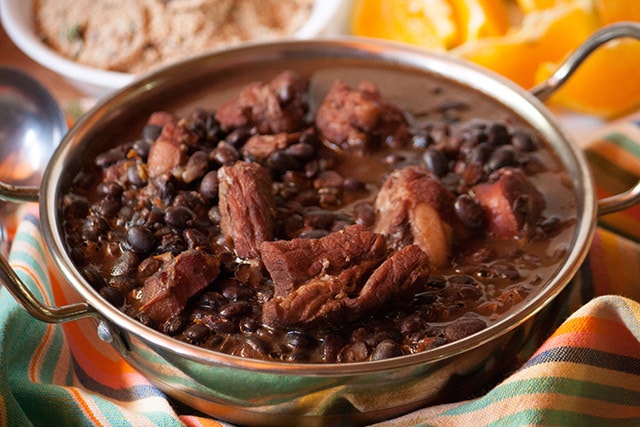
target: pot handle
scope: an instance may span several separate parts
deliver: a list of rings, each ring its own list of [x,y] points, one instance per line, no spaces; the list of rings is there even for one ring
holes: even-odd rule
[[[607,26],[597,31],[571,54],[554,73],[550,78],[529,90],[534,96],[543,101],[547,99],[562,86],[587,58],[592,53],[602,45],[612,40],[620,38],[634,38],[640,41],[640,24],[630,22],[626,22]],[[598,215],[605,215],[626,209],[640,202],[640,180],[634,187],[625,192],[598,200]]]
[[[39,301],[14,271],[4,256],[0,255],[0,280],[15,299],[18,302],[25,308],[30,315],[39,320],[49,323],[59,323],[76,320],[87,317],[99,317],[98,313],[88,303],[79,303],[56,307],[47,306]]]
[[[0,181],[0,200],[19,203],[26,202],[37,202],[39,199],[39,194],[40,188],[35,186],[18,186],[10,185]]]
[[[0,284],[3,284],[16,301],[33,317],[38,320],[49,323],[63,323],[88,318],[93,318],[98,321],[97,330],[98,337],[102,340],[114,346],[121,354],[125,354],[129,349],[124,339],[119,332],[118,328],[106,319],[89,304],[84,302],[60,306],[49,306],[39,301],[15,272],[4,256],[0,254]]]

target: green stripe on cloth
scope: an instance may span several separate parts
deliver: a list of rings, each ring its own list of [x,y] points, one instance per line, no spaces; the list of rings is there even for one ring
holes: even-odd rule
[[[576,379],[557,377],[542,377],[523,380],[510,381],[498,386],[481,399],[457,407],[443,413],[443,416],[459,415],[478,411],[503,400],[511,399],[517,396],[523,396],[537,394],[559,394],[576,397],[589,398],[616,404],[640,407],[640,392]],[[521,404],[526,407],[526,401]],[[532,399],[530,403],[536,403]]]
[[[499,420],[485,426],[513,426],[546,425],[578,426],[582,427],[597,426],[604,426],[609,425],[619,427],[633,426],[636,427],[640,424],[640,417],[624,418],[617,418],[614,414],[608,418],[593,416],[586,414],[577,413],[566,410],[561,410],[539,408],[526,410],[500,418]]]
[[[633,155],[640,158],[640,145],[635,141],[631,139],[624,134],[617,132],[612,133],[608,134],[604,137],[607,141],[612,143],[623,149]]]

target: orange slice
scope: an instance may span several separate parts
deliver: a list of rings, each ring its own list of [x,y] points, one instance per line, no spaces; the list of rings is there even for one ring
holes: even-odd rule
[[[640,105],[640,81],[637,77],[637,73],[640,68],[640,41],[634,40],[618,40],[607,43],[591,54],[559,91],[550,98],[551,102],[576,111],[608,118],[619,116],[632,110]],[[557,67],[557,64],[545,63],[540,66],[536,76],[538,81],[542,81],[549,77]]]
[[[493,37],[481,39],[473,43],[467,43],[451,51],[453,53],[503,75],[526,88],[532,87],[536,83],[535,75],[540,64],[546,62],[557,62],[569,52],[578,47],[596,28],[596,21],[590,9],[577,4],[556,6],[550,9],[528,13],[524,18],[521,26],[502,37]]]
[[[576,0],[517,0],[517,4],[523,13],[528,13],[540,10],[548,9],[559,5],[566,4],[576,3]]]
[[[636,78],[640,65],[640,41],[632,39],[620,39],[606,44],[591,54],[562,88],[551,98],[552,102],[575,111],[610,118],[622,115],[640,106],[640,79]],[[598,26],[602,26],[620,21],[640,21],[640,0],[594,0],[596,17],[598,18]],[[558,63],[542,63],[536,73],[536,81],[540,82],[548,78],[558,66]]]
[[[418,0],[355,0],[352,19],[352,31],[355,35],[400,41],[436,49],[446,49],[456,44],[459,37],[459,33],[454,20],[453,10],[447,0],[422,1]]]
[[[640,21],[640,1],[636,0],[595,0],[596,9],[603,25],[605,25],[621,21]]]
[[[504,1],[486,0],[451,0],[456,17],[456,21],[460,32],[460,42],[466,42],[486,37],[499,36],[504,35],[508,30],[510,26],[509,14],[507,5]]]

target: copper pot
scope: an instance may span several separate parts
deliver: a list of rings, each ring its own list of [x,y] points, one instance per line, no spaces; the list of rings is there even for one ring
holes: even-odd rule
[[[423,406],[467,397],[508,372],[526,345],[546,333],[541,326],[552,312],[551,305],[563,303],[557,296],[568,286],[588,251],[599,216],[627,208],[640,200],[640,183],[628,192],[597,201],[586,158],[541,101],[555,91],[593,50],[608,40],[625,36],[640,39],[640,25],[621,24],[601,30],[585,43],[547,82],[527,92],[496,75],[449,56],[398,45],[353,38],[260,44],[212,53],[150,73],[104,99],[76,123],[63,140],[47,168],[41,188],[0,187],[3,199],[39,201],[43,235],[59,272],[80,297],[81,303],[55,307],[45,306],[33,296],[4,259],[0,259],[2,281],[18,301],[37,319],[47,322],[66,322],[88,317],[95,319],[98,338],[111,343],[123,358],[167,394],[207,414],[241,424],[322,424],[334,422],[365,423],[396,416]],[[220,102],[249,81],[265,80],[286,68],[308,76],[320,87],[338,76],[345,79],[375,79],[384,94],[409,81],[411,85],[434,79],[449,80],[472,92],[497,100],[540,132],[553,146],[571,177],[575,191],[577,223],[569,252],[553,277],[532,296],[492,326],[463,339],[425,352],[381,361],[340,364],[312,364],[282,363],[244,359],[188,345],[143,325],[108,303],[90,286],[72,262],[65,248],[60,201],[84,160],[91,159],[112,140],[123,141],[133,128],[139,129],[151,112],[164,109],[184,114],[199,104]]]

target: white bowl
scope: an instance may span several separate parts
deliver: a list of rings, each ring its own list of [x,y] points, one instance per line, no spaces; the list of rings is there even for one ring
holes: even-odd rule
[[[135,79],[136,75],[128,73],[109,71],[84,65],[73,61],[61,55],[42,42],[35,31],[33,15],[33,0],[0,0],[0,19],[9,37],[16,45],[21,50],[32,59],[45,67],[63,76],[84,93],[90,96],[99,97],[115,89],[121,88]],[[292,37],[299,39],[307,39],[340,32],[343,28],[350,1],[338,0],[317,0],[314,5],[309,20]]]

